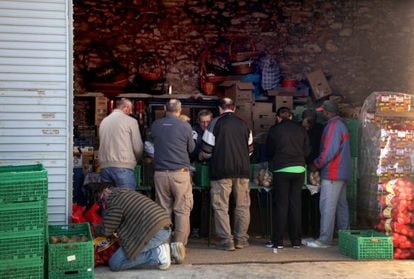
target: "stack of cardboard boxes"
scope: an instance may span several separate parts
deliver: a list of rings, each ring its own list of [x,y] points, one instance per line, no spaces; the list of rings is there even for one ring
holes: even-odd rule
[[[253,130],[254,134],[265,133],[269,131],[270,127],[274,125],[276,120],[276,113],[273,112],[273,104],[271,103],[257,102],[253,105]]]
[[[224,96],[230,98],[235,102],[236,108],[235,114],[246,122],[255,135],[261,133],[266,133],[275,122],[276,116],[273,110],[273,104],[269,102],[254,102],[254,96],[252,91],[254,87],[252,83],[239,80],[227,80],[220,85],[224,87]]]
[[[254,87],[251,82],[246,82],[238,80],[227,80],[220,85],[224,87],[224,96],[230,98],[234,101],[236,106],[236,110],[235,114],[246,122],[250,129],[253,129],[252,106],[254,101],[253,99],[252,90]]]

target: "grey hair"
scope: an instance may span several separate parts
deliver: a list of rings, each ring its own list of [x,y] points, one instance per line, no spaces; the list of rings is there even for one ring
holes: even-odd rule
[[[197,120],[200,121],[200,118],[206,116],[213,116],[213,114],[210,110],[206,109],[203,109],[199,111],[197,116]]]
[[[181,102],[177,99],[172,99],[168,100],[165,107],[166,107],[166,111],[171,113],[178,112],[181,110]]]
[[[126,107],[131,107],[132,109],[132,101],[126,98],[122,98],[117,101],[117,106],[115,106],[119,109],[122,109]]]

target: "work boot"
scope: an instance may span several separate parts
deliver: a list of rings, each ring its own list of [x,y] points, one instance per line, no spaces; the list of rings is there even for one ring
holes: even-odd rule
[[[183,263],[184,260],[186,255],[186,250],[184,244],[181,242],[172,242],[171,245],[171,258],[173,259],[174,263],[179,264]]]

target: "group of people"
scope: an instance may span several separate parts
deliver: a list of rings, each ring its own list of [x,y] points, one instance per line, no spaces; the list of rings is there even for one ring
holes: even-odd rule
[[[166,116],[151,123],[151,136],[154,146],[154,179],[156,198],[155,202],[136,191],[134,167],[142,159],[143,145],[137,122],[131,116],[132,102],[125,97],[117,101],[117,108],[102,121],[99,130],[100,143],[99,154],[102,182],[96,194],[105,209],[102,225],[95,226],[95,232],[104,235],[116,235],[120,240],[120,247],[110,259],[109,266],[114,271],[140,267],[146,265],[156,265],[160,269],[168,269],[172,261],[179,264],[185,260],[187,243],[190,233],[190,214],[194,204],[190,168],[190,161],[205,161],[209,163],[211,204],[213,209],[215,230],[218,239],[217,248],[229,252],[249,246],[248,230],[250,221],[249,165],[253,147],[253,135],[247,124],[235,115],[235,105],[232,99],[222,98],[219,102],[219,115],[214,118],[210,110],[201,110],[198,116],[198,125],[194,130],[188,122],[181,119],[181,102],[177,99],[169,99],[165,105]],[[319,239],[305,242],[310,247],[327,247],[332,241],[336,215],[339,230],[348,228],[348,211],[345,193],[346,182],[350,177],[350,158],[349,135],[338,114],[336,103],[325,101],[322,107],[324,116],[328,121],[321,138],[320,151],[309,162],[310,154],[315,154],[311,133],[313,125],[304,127],[293,121],[290,109],[283,107],[277,111],[277,123],[269,131],[266,146],[270,169],[273,173],[274,217],[273,224],[272,247],[283,248],[284,229],[288,223],[289,237],[293,248],[300,248],[302,243],[301,230],[301,196],[306,170],[320,170],[322,179],[320,201],[321,222]],[[235,203],[233,227],[230,223],[229,206],[231,193]]]
[[[332,244],[335,226],[339,229],[349,229],[349,219],[348,206],[346,198],[346,185],[351,176],[351,165],[350,138],[347,128],[338,115],[339,110],[336,103],[328,100],[323,102],[320,109],[327,123],[324,128],[316,123],[316,112],[311,110],[304,111],[302,125],[299,125],[292,120],[293,116],[291,110],[285,107],[279,108],[277,112],[277,124],[271,127],[268,133],[266,147],[270,170],[273,172],[273,188],[274,212],[272,240],[268,246],[283,249],[284,245],[283,240],[286,226],[288,223],[288,233],[292,247],[298,249],[303,244],[313,248],[326,248]],[[318,239],[302,239],[302,188],[304,184],[306,172],[320,171],[321,183],[319,202],[320,222],[319,235]],[[313,204],[309,207],[313,226],[317,218],[315,211],[315,201],[311,196],[308,202]]]

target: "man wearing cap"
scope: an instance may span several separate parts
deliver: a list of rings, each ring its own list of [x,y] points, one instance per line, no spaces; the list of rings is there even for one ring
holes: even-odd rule
[[[312,165],[310,166],[311,170],[321,170],[321,176],[320,209],[321,215],[320,234],[318,239],[306,242],[307,247],[320,248],[325,248],[331,245],[336,221],[337,229],[349,229],[349,217],[348,206],[346,196],[346,186],[347,182],[351,177],[351,167],[350,136],[348,131],[338,114],[338,108],[336,103],[327,100],[323,102],[322,108],[317,109],[322,111],[324,119],[327,120],[327,124],[323,131],[319,156],[314,160]]]

